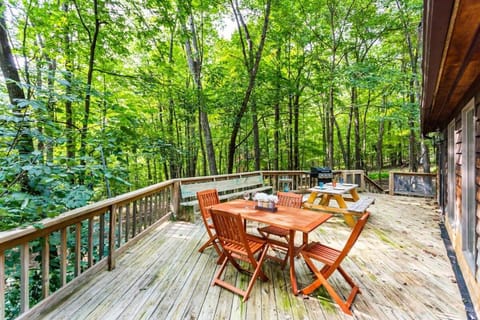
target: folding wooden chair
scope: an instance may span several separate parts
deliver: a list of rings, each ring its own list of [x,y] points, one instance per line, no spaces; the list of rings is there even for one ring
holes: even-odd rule
[[[208,209],[209,206],[220,203],[217,189],[209,189],[197,192],[197,197],[199,205],[202,218],[209,238],[201,247],[198,252],[202,253],[208,246],[213,246],[220,257],[222,253],[218,246],[218,242],[217,237],[214,230],[214,226],[211,221],[210,212]]]
[[[268,257],[272,259],[281,262],[282,268],[285,266],[288,259],[289,251],[288,253],[289,230],[284,228],[273,226],[266,226],[257,229],[262,236],[268,241],[272,248],[276,248],[285,251],[285,255],[284,259],[269,255]],[[289,192],[277,192],[278,200],[278,205],[290,207],[301,208],[302,204],[302,195]],[[281,242],[275,239],[270,238],[271,235],[278,236],[276,237],[284,238],[286,242]]]
[[[223,249],[223,254],[225,258],[219,269],[215,275],[212,285],[218,285],[242,296],[244,303],[248,298],[250,293],[257,278],[267,282],[268,279],[261,269],[268,247],[267,243],[264,239],[246,233],[242,219],[240,215],[214,209],[210,209],[212,219],[220,245]],[[237,287],[221,279],[223,273],[226,267],[229,262],[240,272],[252,275],[246,290]],[[249,263],[254,271],[252,272],[246,269],[242,268],[237,260],[240,260]],[[258,259],[254,258],[258,253]]]
[[[311,293],[316,289],[323,285],[333,299],[340,307],[344,313],[352,315],[350,307],[358,292],[360,292],[359,288],[341,266],[342,261],[346,257],[357,240],[365,225],[369,217],[369,212],[367,211],[360,218],[355,225],[345,245],[341,251],[316,242],[312,242],[301,251],[301,254],[310,269],[314,274],[316,278],[311,284],[301,290],[302,293],[307,295]],[[352,289],[345,302],[328,281],[329,277],[336,271],[337,269]],[[324,264],[323,268],[319,270],[312,260],[317,260]]]

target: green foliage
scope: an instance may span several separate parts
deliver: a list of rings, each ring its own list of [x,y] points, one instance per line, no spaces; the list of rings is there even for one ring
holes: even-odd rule
[[[382,171],[380,172],[370,172],[368,175],[368,177],[375,181],[384,180],[389,179],[389,172],[387,171]]]
[[[90,55],[95,20],[92,1],[61,5],[53,1],[19,2],[15,10],[5,10],[9,14],[8,27],[15,54],[26,62],[19,69],[23,80],[20,84],[27,98],[17,103],[26,112],[20,117],[2,94],[0,140],[0,202],[0,230],[28,224],[95,201],[188,173],[204,174],[206,165],[205,144],[198,115],[200,93],[207,114],[220,173],[226,172],[228,145],[235,115],[242,103],[248,78],[243,54],[248,51],[239,40],[246,37],[232,24],[232,35],[221,35],[219,26],[233,19],[230,3],[226,1],[148,1],[141,3],[120,0],[114,3],[98,1],[100,27],[93,59]],[[352,167],[356,142],[360,151],[361,169],[376,168],[380,125],[386,128],[381,139],[385,164],[406,161],[410,133],[419,134],[419,101],[410,99],[418,90],[411,80],[419,81],[420,77],[413,67],[410,54],[418,42],[416,30],[421,16],[421,1],[361,1],[280,1],[273,4],[265,46],[250,104],[241,122],[234,170],[252,170],[254,153],[253,116],[258,120],[259,145],[262,168],[272,168],[274,159],[278,159],[280,169],[292,168],[295,155],[299,160],[299,169],[328,164],[326,154],[329,148],[334,149],[335,168]],[[185,41],[192,35],[181,24],[194,20],[202,57],[202,91],[195,87],[185,55]],[[240,5],[254,45],[259,44],[264,8],[263,1],[242,1]],[[35,151],[20,155],[15,148],[22,135],[33,138]],[[337,127],[327,130],[330,103]],[[91,88],[86,86],[90,62],[94,64]],[[21,129],[23,123],[31,124],[29,131]],[[87,94],[91,99],[90,108],[85,105]],[[327,138],[329,131],[333,138],[331,147]],[[408,35],[411,41],[410,48],[405,40]],[[358,119],[354,118],[354,110],[358,110]],[[352,101],[352,90],[357,93]]]

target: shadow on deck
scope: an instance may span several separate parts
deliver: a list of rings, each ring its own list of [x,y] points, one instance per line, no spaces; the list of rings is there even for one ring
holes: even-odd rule
[[[371,217],[363,233],[348,257],[344,262],[344,267],[359,285],[361,292],[352,305],[353,317],[344,315],[327,294],[317,290],[311,297],[295,296],[291,293],[288,269],[282,270],[276,262],[266,261],[264,269],[270,281],[266,282],[257,281],[247,303],[242,303],[240,297],[211,284],[214,273],[217,269],[215,251],[209,248],[201,255],[197,250],[207,238],[202,225],[179,222],[168,222],[159,227],[119,257],[113,271],[101,271],[92,279],[83,283],[65,300],[58,305],[53,305],[36,315],[38,319],[277,319],[466,319],[465,310],[441,236],[439,227],[440,217],[428,200],[421,198],[413,198],[375,194],[376,202],[371,208]],[[341,218],[333,218],[310,235],[310,240],[318,240],[340,248],[350,231]],[[302,259],[296,259],[300,287],[304,286],[311,277]],[[246,279],[229,268],[226,275],[244,283]],[[341,278],[335,273],[333,280]],[[250,226],[251,233],[256,226]]]

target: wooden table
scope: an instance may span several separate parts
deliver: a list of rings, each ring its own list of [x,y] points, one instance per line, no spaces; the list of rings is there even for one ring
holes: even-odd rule
[[[358,185],[354,184],[337,184],[334,188],[331,183],[326,183],[323,188],[315,187],[308,189],[310,196],[304,204],[305,208],[342,213],[347,224],[352,227],[355,225],[354,213],[349,213],[347,209],[348,207],[346,201],[350,201],[357,202],[360,198],[357,192]],[[330,201],[332,199],[336,201],[338,207],[330,207]],[[317,205],[313,202],[320,196],[320,201]],[[345,197],[345,195],[350,195],[350,197]]]
[[[238,199],[214,205],[211,207],[216,209],[234,213],[239,213],[245,220],[254,221],[287,229],[289,229],[289,253],[290,275],[292,290],[295,295],[299,293],[296,279],[294,259],[296,255],[296,250],[294,242],[296,230],[303,233],[303,241],[302,246],[308,244],[308,234],[314,230],[323,223],[333,216],[332,214],[302,209],[279,206],[277,208],[277,212],[272,212],[255,209],[255,202]]]

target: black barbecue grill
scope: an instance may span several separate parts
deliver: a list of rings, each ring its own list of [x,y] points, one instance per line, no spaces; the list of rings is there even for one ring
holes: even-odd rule
[[[310,176],[311,185],[315,184],[315,179],[311,179],[314,178],[318,179],[316,183],[321,182],[325,183],[332,182],[333,177],[333,173],[331,168],[325,167],[311,167]]]

